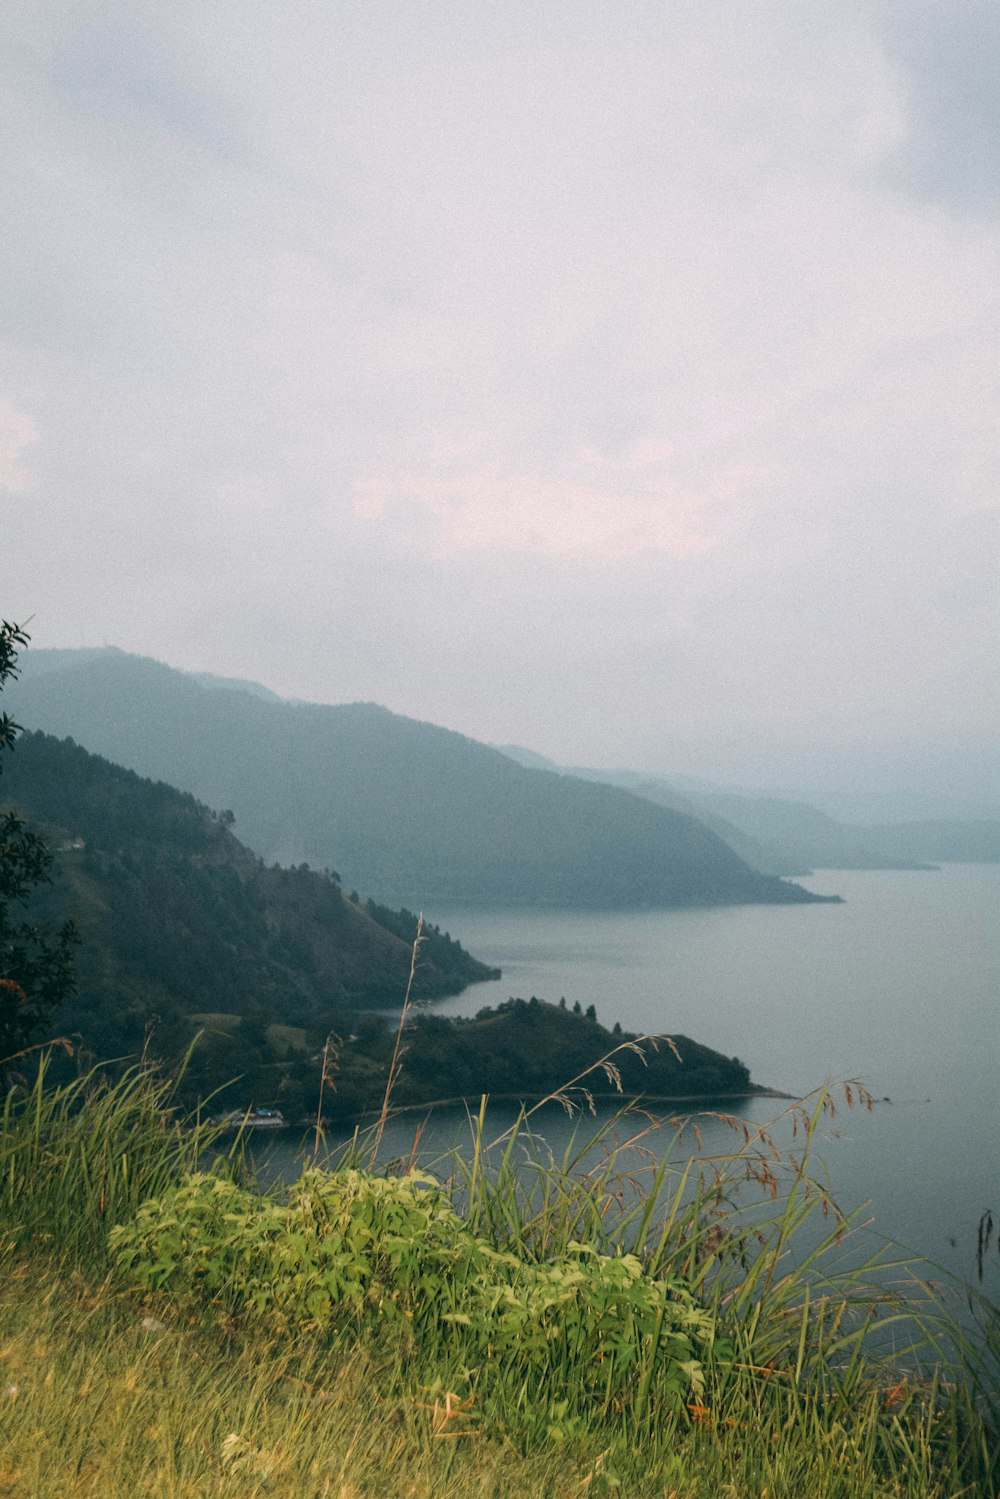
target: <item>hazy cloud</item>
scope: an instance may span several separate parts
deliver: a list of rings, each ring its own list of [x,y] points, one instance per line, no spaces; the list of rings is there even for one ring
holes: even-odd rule
[[[37,441],[39,435],[30,419],[15,409],[10,402],[0,399],[0,487],[14,494],[21,494],[31,487],[31,474],[24,460],[26,450]]]
[[[902,74],[907,92],[909,125],[890,164],[894,178],[919,196],[965,211],[984,213],[995,219],[998,211],[997,158],[1000,147],[1000,92],[997,87],[997,58],[1000,53],[1000,10],[992,0],[967,0],[959,6],[944,0],[886,0],[874,8],[888,55]]]
[[[997,336],[996,89],[987,87],[993,4],[767,3],[719,10],[704,4],[503,3],[484,11],[446,0],[400,8],[295,0],[236,11],[213,0],[160,5],[52,1],[0,13],[0,79],[8,168],[0,185],[3,417],[0,480],[33,487],[4,529],[16,542],[0,561],[6,614],[35,613],[38,644],[116,642],[181,664],[255,676],[303,696],[369,698],[497,740],[521,739],[562,758],[717,768],[828,763],[861,774],[866,744],[930,759],[996,743]]]

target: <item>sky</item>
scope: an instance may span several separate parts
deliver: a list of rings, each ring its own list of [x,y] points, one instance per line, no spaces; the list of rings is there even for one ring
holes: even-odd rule
[[[489,741],[522,743],[560,761],[702,774],[748,785],[863,790],[960,788],[998,800],[998,592],[1000,9],[993,0],[628,0],[498,0],[487,6],[460,0],[156,0],[6,0],[0,21],[0,615],[30,623],[35,647],[114,644],[185,668],[253,678],[285,694],[323,701],[371,700]]]

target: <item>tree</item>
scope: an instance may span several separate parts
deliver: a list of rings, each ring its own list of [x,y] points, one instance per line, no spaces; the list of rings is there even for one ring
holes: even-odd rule
[[[0,811],[0,1066],[22,1048],[54,1009],[74,992],[72,957],[78,939],[74,923],[68,921],[56,933],[19,916],[34,890],[41,884],[50,882],[53,857],[42,839],[28,828],[16,811]],[[29,638],[22,627],[0,620],[0,691],[6,681],[17,676],[18,648],[26,646]],[[4,712],[0,716],[0,752],[12,751],[20,727]]]

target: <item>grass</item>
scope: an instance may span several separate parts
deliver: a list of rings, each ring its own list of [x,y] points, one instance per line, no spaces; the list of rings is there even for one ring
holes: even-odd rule
[[[240,1025],[242,1017],[236,1012],[203,1011],[205,1012],[191,1012],[190,1020],[196,1025],[210,1032],[218,1032],[224,1034],[233,1034]]]
[[[203,1119],[180,1118],[171,1106],[174,1085],[142,1061],[112,1075],[99,1066],[88,1069],[66,1084],[49,1085],[51,1050],[38,1053],[34,1074],[9,1085],[0,1109],[0,1229],[13,1227],[15,1244],[30,1246],[33,1254],[52,1253],[83,1263],[92,1258],[99,1264],[105,1257],[108,1226],[133,1216],[142,1202],[167,1188],[186,1172],[195,1169],[204,1152],[218,1141],[219,1131]]]
[[[9,1265],[0,1297],[0,1494],[58,1499],[67,1494],[126,1499],[145,1494],[161,1499],[312,1495],[343,1499],[372,1495],[517,1495],[571,1491],[581,1466],[549,1450],[524,1459],[507,1444],[453,1436],[462,1427],[475,1434],[475,1419],[448,1417],[429,1391],[397,1390],[363,1351],[331,1361],[313,1339],[233,1340],[190,1325],[184,1314],[158,1300],[152,1313],[110,1281],[29,1269],[24,1263]]]
[[[266,1032],[269,1045],[277,1056],[283,1057],[293,1053],[308,1053],[307,1033],[304,1028],[272,1023],[267,1026]]]
[[[436,1163],[449,1233],[468,1236],[502,1259],[514,1296],[577,1259],[580,1242],[613,1265],[636,1253],[644,1283],[682,1284],[716,1328],[716,1348],[702,1358],[703,1383],[678,1400],[663,1383],[666,1344],[613,1298],[586,1359],[566,1332],[578,1292],[527,1330],[545,1329],[531,1370],[477,1329],[424,1313],[420,1241],[375,1219],[369,1290],[352,1313],[296,1314],[294,1268],[284,1304],[255,1311],[243,1290],[238,1232],[230,1270],[208,1295],[183,1277],[151,1293],[138,1273],[115,1270],[108,1231],[152,1212],[204,1161],[212,1130],[180,1123],[170,1109],[170,1088],[142,1064],[109,1081],[98,1069],[63,1087],[50,1086],[44,1053],[33,1076],[9,1092],[0,1121],[0,1495],[313,1496],[645,1495],[683,1499],[986,1499],[1000,1489],[995,1363],[905,1262],[844,1263],[851,1227],[808,1174],[808,1144],[831,1101],[825,1092],[787,1112],[795,1151],[736,1122],[732,1153],[679,1168],[645,1154],[647,1121],[636,1121],[628,1145],[615,1144],[627,1116],[551,1158],[525,1121],[491,1144],[484,1110],[472,1122],[472,1149]],[[470,1307],[469,1282],[456,1272],[444,1285],[456,1308]],[[243,1168],[237,1149],[214,1168],[238,1192]],[[352,1158],[364,1186],[373,1139],[355,1141]],[[594,1379],[618,1357],[634,1359],[627,1379]],[[872,1328],[897,1336],[893,1355],[877,1353]],[[978,1312],[995,1337],[996,1312],[981,1301]],[[286,1199],[277,1191],[265,1200],[284,1212]]]
[[[315,1338],[241,1337],[197,1325],[177,1305],[143,1303],[109,1280],[6,1261],[0,1301],[0,1494],[60,1499],[66,1494],[177,1499],[211,1494],[234,1499],[263,1495],[388,1499],[392,1496],[474,1496],[578,1495],[614,1492],[637,1496],[732,1496],[945,1499],[993,1492],[954,1471],[935,1391],[928,1391],[919,1408],[894,1412],[874,1388],[845,1408],[766,1381],[731,1392],[723,1411],[654,1433],[640,1448],[611,1447],[599,1432],[524,1449],[513,1442],[467,1396],[450,1399],[448,1387],[423,1388],[361,1349],[331,1356]],[[894,1455],[882,1436],[888,1426]]]

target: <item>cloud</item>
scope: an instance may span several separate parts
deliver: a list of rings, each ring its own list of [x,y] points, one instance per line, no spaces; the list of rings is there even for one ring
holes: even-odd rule
[[[32,475],[22,459],[26,449],[39,440],[39,434],[30,418],[21,413],[8,401],[0,399],[0,487],[15,495],[24,494],[32,485]]]
[[[959,82],[979,78],[988,17],[983,7],[921,5],[912,36],[899,7],[869,3],[730,6],[724,28],[702,2],[613,8],[583,0],[480,10],[449,1],[390,10],[322,0],[256,7],[252,22],[213,0],[164,6],[103,4],[0,13],[1,127],[10,146],[0,201],[8,248],[0,267],[0,352],[15,423],[2,463],[33,491],[0,572],[56,643],[107,638],[188,664],[261,676],[304,695],[372,698],[497,739],[526,738],[564,758],[655,759],[724,742],[845,735],[981,734],[993,695],[991,593],[971,563],[991,553],[997,490],[998,225],[975,164],[991,129],[990,100],[976,85],[963,107]]]
[[[945,205],[954,212],[997,217],[996,159],[1000,146],[1000,97],[996,85],[996,59],[1000,50],[1000,11],[991,0],[967,0],[959,7],[946,0],[913,0],[905,7],[882,0],[873,7],[881,40],[905,90],[908,127],[886,162],[888,179],[920,198]]]

